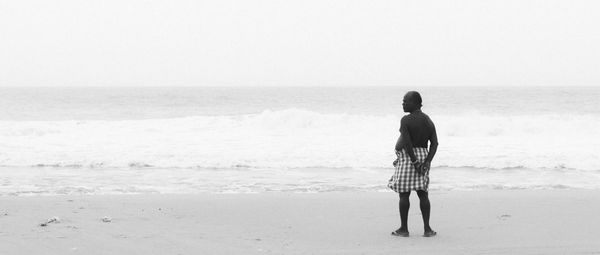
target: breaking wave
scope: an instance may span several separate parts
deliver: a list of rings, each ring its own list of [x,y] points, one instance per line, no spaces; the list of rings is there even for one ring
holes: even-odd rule
[[[393,148],[398,135],[400,115],[377,115],[329,114],[294,108],[276,111],[267,110],[257,114],[185,117],[181,118],[136,120],[36,121],[0,121],[0,165],[20,167],[120,168],[279,168],[380,168],[389,167],[394,158]],[[600,170],[600,117],[593,115],[486,115],[475,113],[454,115],[430,115],[436,124],[440,146],[432,166],[489,168],[494,169],[518,168]]]

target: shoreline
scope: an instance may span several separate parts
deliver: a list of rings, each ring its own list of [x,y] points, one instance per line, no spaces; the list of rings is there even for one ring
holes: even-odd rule
[[[172,169],[168,168],[83,168],[26,167],[22,168],[0,167],[5,172],[0,191],[0,196],[23,195],[95,195],[150,194],[252,193],[277,192],[307,192],[311,193],[332,192],[390,192],[387,184],[394,171],[393,167],[385,168],[354,169],[348,168],[300,168],[280,169],[258,168],[254,169],[236,168],[213,169],[207,168]],[[536,190],[540,189],[557,190],[600,190],[600,171],[549,169],[493,169],[462,167],[434,167],[430,174],[430,186],[432,191],[515,190]]]
[[[431,224],[438,236],[430,238],[422,237],[422,223],[416,194],[412,194],[409,216],[410,238],[393,237],[389,233],[398,227],[397,195],[392,192],[283,193],[162,195],[158,194],[130,195],[76,195],[0,197],[0,254],[266,254],[389,254],[400,251],[411,254],[551,254],[600,253],[600,221],[596,216],[600,208],[600,190],[510,190],[434,191],[429,192],[432,206]],[[58,217],[60,222],[49,223],[44,228],[38,225],[53,217]],[[101,221],[106,216],[110,222]]]

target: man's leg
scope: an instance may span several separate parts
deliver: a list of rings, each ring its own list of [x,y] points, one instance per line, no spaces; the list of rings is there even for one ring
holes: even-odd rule
[[[429,224],[430,214],[430,202],[428,198],[428,192],[421,190],[417,190],[417,194],[420,200],[420,207],[423,219],[425,236],[432,236],[436,234],[431,228]]]
[[[407,224],[408,214],[410,206],[410,202],[409,198],[411,192],[410,191],[408,192],[404,192],[400,193],[399,207],[399,211],[401,219],[401,225],[400,230],[404,232],[408,232],[408,226]]]

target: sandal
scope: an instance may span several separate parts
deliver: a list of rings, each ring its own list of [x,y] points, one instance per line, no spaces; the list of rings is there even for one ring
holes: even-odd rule
[[[407,231],[402,231],[401,229],[397,229],[396,231],[391,232],[391,235],[396,236],[407,237],[409,236],[409,232]]]
[[[426,231],[423,236],[424,237],[432,237],[436,235],[438,233],[432,230],[429,231]]]

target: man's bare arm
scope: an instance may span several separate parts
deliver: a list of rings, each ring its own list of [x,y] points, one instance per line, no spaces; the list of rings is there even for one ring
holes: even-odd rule
[[[400,130],[401,134],[400,142],[400,151],[403,147],[404,148],[408,154],[411,160],[411,162],[413,162],[417,161],[417,158],[413,150],[413,147],[410,135],[406,124],[406,120],[404,116],[401,121],[401,126]]]
[[[395,146],[395,150],[397,151],[401,151],[402,149],[402,136],[399,136],[399,137]]]
[[[428,155],[426,159],[425,158],[425,162],[430,163],[434,157],[436,153],[438,146],[438,142],[436,130],[432,122],[431,124],[433,128],[433,132],[431,138],[429,139],[430,143]]]

